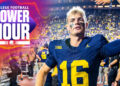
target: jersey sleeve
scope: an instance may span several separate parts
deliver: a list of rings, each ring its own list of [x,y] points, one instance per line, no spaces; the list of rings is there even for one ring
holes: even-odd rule
[[[101,48],[100,53],[103,57],[108,57],[116,55],[120,53],[120,40],[116,40],[112,42],[111,42],[107,44],[106,44]]]
[[[40,58],[41,58],[41,51],[37,53]]]
[[[114,59],[117,59],[119,62],[120,56],[120,55],[116,55],[115,57],[114,55]]]
[[[55,67],[57,64],[56,60],[54,56],[54,42],[50,42],[49,47],[48,51],[49,49],[49,55],[48,53],[46,62],[47,66],[49,66],[51,68]]]
[[[106,63],[109,61],[109,57],[106,57],[104,60],[105,64]]]

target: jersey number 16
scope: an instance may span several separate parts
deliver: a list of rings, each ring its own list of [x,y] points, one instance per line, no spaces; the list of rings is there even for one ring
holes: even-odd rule
[[[74,60],[71,64],[71,80],[72,86],[88,86],[89,85],[88,74],[88,73],[84,71],[78,72],[77,73],[77,68],[78,66],[82,66],[84,68],[89,68],[89,65],[87,61],[85,60]],[[68,79],[67,72],[68,74],[67,67],[67,61],[63,61],[60,65],[60,68],[63,72],[63,78],[64,76],[63,80],[63,84],[62,82],[61,86],[70,86],[70,83],[69,85],[67,79],[68,81],[67,77]],[[77,84],[77,78],[78,78],[81,77],[83,78],[83,84]]]

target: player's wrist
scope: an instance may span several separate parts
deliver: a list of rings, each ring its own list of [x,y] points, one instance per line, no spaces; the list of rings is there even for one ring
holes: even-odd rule
[[[116,80],[114,81],[117,83],[120,81]]]
[[[111,67],[111,64],[109,64],[109,67]]]
[[[111,62],[110,65],[111,66],[112,66]]]
[[[120,0],[117,0],[119,4],[120,4]]]

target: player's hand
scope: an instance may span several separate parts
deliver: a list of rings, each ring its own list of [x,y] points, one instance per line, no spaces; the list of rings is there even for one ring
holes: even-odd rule
[[[101,61],[100,65],[103,66],[105,65],[105,62]]]
[[[38,59],[38,61],[41,61],[41,59]]]
[[[112,66],[111,63],[110,65],[109,63],[109,70]]]
[[[114,84],[114,86],[120,86],[117,84],[119,83],[115,81]]]
[[[107,4],[111,2],[111,0],[95,0],[96,4],[99,4],[97,5],[101,4],[103,4],[101,5]],[[114,0],[112,0],[112,1],[113,1]]]
[[[104,66],[104,65],[101,61],[100,66]]]

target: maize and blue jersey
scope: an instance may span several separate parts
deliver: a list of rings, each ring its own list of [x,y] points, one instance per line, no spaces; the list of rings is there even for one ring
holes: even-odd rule
[[[41,59],[40,63],[41,62],[45,62],[47,58],[48,50],[46,49],[42,49],[44,50],[41,50],[38,54]]]
[[[41,62],[44,63],[45,62],[47,58],[48,50],[46,49],[42,49],[44,50],[41,50],[38,54],[41,59],[40,63]],[[52,86],[52,79],[51,72],[49,72],[47,76],[46,83],[45,81],[45,86]]]
[[[72,47],[70,44],[70,39],[62,40],[55,40],[50,43],[49,48],[49,54],[47,58],[46,63],[50,68],[52,68],[56,65],[57,65],[58,71],[58,86],[97,86],[97,83],[98,71],[101,59],[103,59],[106,57],[114,55],[119,53],[120,51],[120,40],[114,41],[116,42],[108,43],[107,41],[104,37],[103,35],[96,35],[93,37],[85,37],[82,41],[78,47]]]

